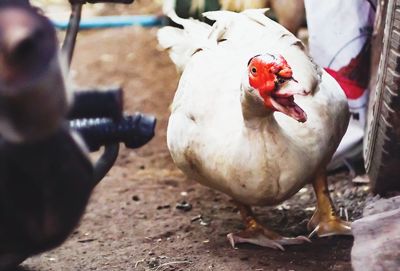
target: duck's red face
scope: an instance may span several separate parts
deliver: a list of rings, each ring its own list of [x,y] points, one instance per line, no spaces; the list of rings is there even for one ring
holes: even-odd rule
[[[272,110],[281,112],[295,119],[300,122],[305,122],[307,119],[307,115],[294,101],[293,95],[307,95],[306,90],[292,77],[293,73],[291,68],[285,59],[280,55],[275,56],[268,54],[263,54],[251,58],[248,64],[248,74],[250,86],[256,90],[262,98],[266,107]]]

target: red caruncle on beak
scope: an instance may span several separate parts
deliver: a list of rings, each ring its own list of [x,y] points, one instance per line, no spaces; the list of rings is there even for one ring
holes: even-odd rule
[[[281,54],[276,56],[269,54],[264,54],[262,55],[257,55],[250,59],[248,65],[248,73],[249,85],[257,91],[263,100],[265,106],[271,110],[281,112],[295,119],[300,122],[305,122],[307,118],[306,114],[294,101],[293,95],[306,95],[307,92],[304,89],[293,77],[293,73],[291,68]]]
[[[280,55],[276,57],[269,54],[263,55],[258,55],[250,59],[248,67],[249,81],[250,86],[251,86],[259,91],[261,96],[263,97],[273,91],[277,89],[278,77],[286,78],[287,79],[292,78],[292,70],[284,58]]]

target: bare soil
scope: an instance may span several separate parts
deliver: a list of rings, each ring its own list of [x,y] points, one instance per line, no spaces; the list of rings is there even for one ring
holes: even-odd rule
[[[350,252],[353,241],[352,237],[339,237],[319,239],[312,239],[312,243],[299,246],[286,247],[285,252],[248,245],[240,246],[238,250],[232,249],[226,238],[227,233],[241,229],[242,223],[235,207],[227,196],[202,186],[184,176],[173,164],[166,145],[166,131],[169,109],[179,78],[166,53],[157,51],[156,28],[144,29],[137,26],[117,29],[95,30],[80,33],[71,74],[75,83],[83,87],[121,85],[125,92],[125,108],[127,113],[138,111],[155,115],[158,120],[155,138],[148,145],[136,150],[122,148],[115,166],[96,188],[80,224],[66,242],[56,249],[30,258],[23,263],[18,270],[136,270],[140,271],[147,270],[159,271],[166,270],[216,270],[221,271],[252,270],[307,271],[333,270],[338,271],[351,270]],[[280,233],[291,236],[302,234],[307,235],[306,223],[313,213],[315,202],[311,187],[307,186],[291,199],[279,206],[254,208],[262,221]],[[348,174],[342,172],[329,177],[336,206],[348,211],[350,221],[360,216],[369,187],[352,184]],[[183,211],[176,206],[185,202],[191,205]]]

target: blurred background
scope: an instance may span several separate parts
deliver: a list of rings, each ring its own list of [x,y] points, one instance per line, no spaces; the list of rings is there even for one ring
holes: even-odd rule
[[[137,111],[156,115],[158,121],[155,138],[147,145],[137,150],[129,150],[122,148],[116,164],[106,177],[95,189],[80,225],[63,245],[53,250],[30,258],[23,263],[18,270],[215,270],[281,270],[311,271],[328,270],[351,270],[350,253],[353,239],[345,237],[328,238],[313,240],[313,244],[296,247],[288,247],[286,252],[264,249],[246,245],[237,250],[232,249],[226,239],[225,233],[242,228],[242,224],[235,207],[228,197],[198,184],[184,176],[173,164],[166,145],[166,130],[170,105],[180,76],[166,53],[157,47],[156,34],[159,27],[128,26],[124,27],[83,30],[79,33],[69,80],[75,85],[84,88],[119,85],[124,91],[126,112],[131,113]],[[311,187],[307,186],[291,199],[278,206],[256,208],[255,212],[276,231],[291,235],[307,234],[306,223],[314,211],[315,198]],[[354,173],[344,170],[336,172],[328,178],[335,203],[343,217],[353,220],[360,217],[366,200],[372,200],[367,183],[354,181]],[[82,19],[99,16],[142,15],[162,16],[163,4],[161,0],[137,0],[131,5],[106,4],[84,5]],[[37,5],[53,20],[67,20],[71,11],[67,0],[32,0],[32,4]],[[303,40],[307,42],[307,28],[302,22],[297,32]],[[62,29],[58,30],[60,43],[65,33]]]

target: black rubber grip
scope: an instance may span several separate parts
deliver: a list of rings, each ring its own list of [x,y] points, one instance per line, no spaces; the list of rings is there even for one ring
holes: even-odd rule
[[[106,91],[94,90],[76,91],[74,94],[73,104],[68,115],[68,119],[93,118],[111,118],[116,121],[120,120],[122,118],[123,106],[123,100],[122,89],[117,88],[115,89],[111,89]]]
[[[112,120],[103,118],[93,119],[79,119],[70,121],[70,127],[78,132],[83,138],[91,151],[97,151],[101,146],[113,144],[121,142],[125,144],[129,148],[137,148],[142,146],[148,142],[153,138],[156,122],[155,117],[138,113],[133,114],[135,115],[125,116],[118,122],[113,122]]]

